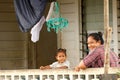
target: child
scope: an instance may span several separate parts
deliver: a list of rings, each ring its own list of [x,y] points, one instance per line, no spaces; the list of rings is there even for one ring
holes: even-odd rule
[[[70,65],[69,61],[66,60],[67,57],[66,53],[66,49],[59,48],[56,53],[56,56],[55,57],[57,61],[49,65],[45,66],[41,66],[40,68],[41,70],[48,69],[69,69],[70,67]]]

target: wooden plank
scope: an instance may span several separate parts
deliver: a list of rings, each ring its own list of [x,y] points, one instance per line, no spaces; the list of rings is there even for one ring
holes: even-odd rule
[[[74,41],[75,37],[74,34],[75,36],[75,32],[73,31],[69,32],[65,32],[61,34],[65,34],[62,36],[62,40],[65,41]],[[68,36],[69,36],[69,37],[68,38]]]
[[[104,60],[104,78],[102,79],[106,80],[110,80],[108,77],[108,70],[110,66],[110,62],[109,58],[110,54],[109,55],[110,51],[109,49],[110,47],[110,41],[112,29],[109,27],[109,0],[104,0],[104,33],[105,39],[104,37],[105,42],[104,46],[105,44],[105,53],[104,57],[105,55]]]
[[[14,40],[12,41],[16,40],[21,41],[21,40],[25,40],[26,36],[24,33],[20,32],[0,32],[0,41],[3,40],[1,41],[5,40],[9,41],[10,40]]]
[[[120,24],[120,18],[118,18],[117,23],[119,26]]]
[[[110,54],[110,47],[111,37],[112,29],[113,28],[109,27],[109,23],[108,25],[109,21],[108,22],[106,20],[106,23],[103,23],[107,25],[105,26],[104,24],[104,28],[105,27],[107,28],[103,31],[106,32],[105,37],[106,42],[105,43],[105,52],[104,65],[104,78],[102,79],[109,80],[111,79],[108,79],[108,70],[110,66],[110,62],[109,58]],[[110,13],[105,13],[108,14]],[[106,16],[105,18],[107,18]],[[107,3],[107,2],[106,1],[106,3]],[[105,20],[105,19],[104,18],[104,20]],[[109,20],[109,19],[108,18],[108,20]]]
[[[0,51],[0,58],[25,58],[25,54],[24,50],[19,50],[15,51]]]
[[[120,9],[117,9],[117,16],[120,17]]]
[[[15,13],[0,13],[0,21],[7,21],[12,22],[10,21],[14,22],[12,21],[16,22],[16,17]]]
[[[27,47],[26,42],[26,33],[22,33],[19,28],[18,25],[18,23],[16,19],[16,15],[14,11],[14,5],[13,0],[0,0],[0,68],[3,69],[18,69],[27,68],[27,56],[26,56],[27,54],[26,45]]]
[[[0,3],[0,12],[14,12],[14,7],[13,3]]]
[[[65,41],[61,40],[64,41],[62,43],[62,47],[64,47],[68,49],[68,48],[71,49],[75,49],[75,41]],[[71,45],[73,46],[70,46]]]
[[[75,4],[61,4],[60,9],[61,9],[61,13],[75,13]]]
[[[0,0],[0,3],[8,3],[13,2],[13,0]]]
[[[69,13],[71,14],[62,14],[62,17],[66,18],[66,20],[67,18],[69,22],[75,22],[76,21],[75,18],[75,14]]]
[[[3,69],[17,69],[21,67],[27,68],[26,67],[25,62],[24,64],[25,59],[17,59],[19,60],[15,59],[13,60],[0,60],[0,65],[1,63],[0,68]],[[9,67],[8,68],[8,66],[9,66]]]
[[[120,33],[118,33],[118,41],[120,41]],[[120,48],[119,46],[118,48]]]
[[[14,31],[18,31],[16,32],[20,31],[19,27],[17,22],[0,22],[0,32],[3,31],[12,31],[10,32]]]
[[[75,3],[75,0],[58,0],[58,2],[63,3]]]
[[[120,8],[120,1],[117,1],[117,8]]]
[[[118,42],[118,49],[120,49],[120,42]]]
[[[68,31],[71,32],[71,31],[75,31],[75,27],[77,26],[74,26],[74,22],[70,22],[68,25],[68,27],[65,27],[63,30],[63,31],[68,32]]]
[[[10,50],[25,50],[26,49],[25,46],[26,48],[25,43],[24,41],[0,41],[0,50],[2,51],[3,50],[7,50],[5,51]]]

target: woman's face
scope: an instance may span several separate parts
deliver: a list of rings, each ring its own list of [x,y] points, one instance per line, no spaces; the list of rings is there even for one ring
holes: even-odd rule
[[[90,51],[94,49],[98,46],[99,46],[98,43],[99,45],[99,41],[96,41],[91,35],[90,38],[89,36],[87,40],[88,46],[88,47]]]

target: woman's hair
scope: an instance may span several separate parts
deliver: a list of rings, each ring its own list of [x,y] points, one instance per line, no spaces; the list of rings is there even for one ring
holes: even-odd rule
[[[94,40],[99,41],[100,41],[103,46],[104,42],[104,41],[102,37],[103,34],[100,32],[96,33],[92,33],[87,36],[89,37],[93,37]]]
[[[64,56],[67,56],[66,51],[66,49],[60,48],[59,48],[56,53],[56,57],[58,54],[58,53],[62,52],[66,55]]]

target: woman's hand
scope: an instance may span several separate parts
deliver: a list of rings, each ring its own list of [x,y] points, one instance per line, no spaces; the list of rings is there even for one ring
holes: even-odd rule
[[[78,66],[76,66],[75,69],[75,71],[79,72],[80,71],[80,67]]]

